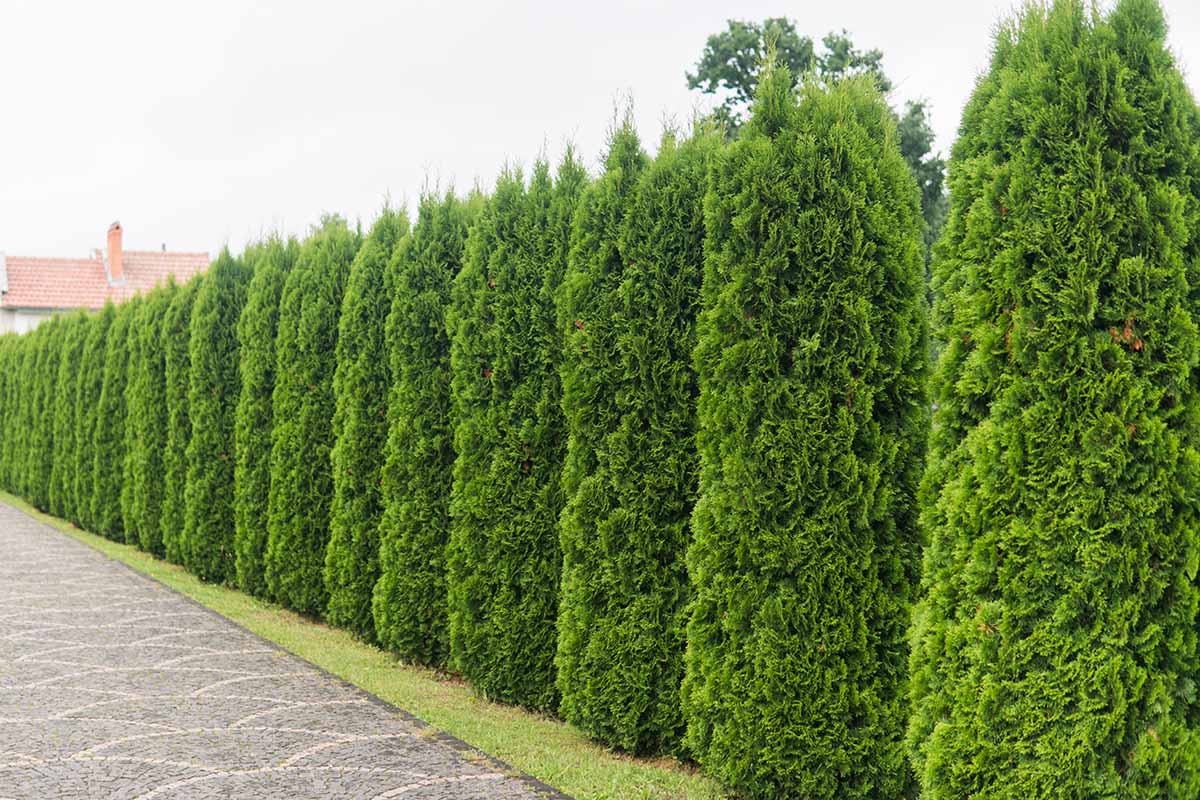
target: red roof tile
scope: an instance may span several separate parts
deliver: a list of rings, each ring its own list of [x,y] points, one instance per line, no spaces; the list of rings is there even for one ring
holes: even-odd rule
[[[7,274],[7,290],[0,298],[0,308],[18,308],[71,309],[76,308],[100,309],[109,298],[118,303],[165,283],[172,273],[180,284],[208,267],[209,259],[207,253],[184,253],[141,251],[123,251],[124,282],[120,285],[109,285],[102,256],[85,259],[68,259],[8,256],[4,261]]]

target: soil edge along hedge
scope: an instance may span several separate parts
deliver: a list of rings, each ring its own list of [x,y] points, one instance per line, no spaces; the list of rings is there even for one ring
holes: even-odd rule
[[[693,515],[695,537],[687,558],[693,586],[683,698],[688,724],[686,744],[708,772],[741,795],[753,798],[901,798],[911,784],[903,753],[905,632],[918,555],[914,488],[925,430],[925,336],[922,230],[917,187],[898,150],[894,118],[877,90],[865,79],[842,81],[827,91],[810,82],[794,97],[785,67],[766,69],[747,129],[714,162],[705,203],[706,243],[703,308],[698,324],[700,496]]]
[[[193,432],[186,449],[187,468],[183,549],[185,566],[204,581],[223,582],[234,577],[234,474],[236,457],[234,449],[234,415],[240,392],[237,323],[245,301],[250,269],[225,248],[211,265],[195,300],[189,331],[189,378],[188,403]]]
[[[273,392],[272,460],[265,574],[270,595],[288,607],[313,616],[323,615],[328,598],[322,576],[329,530],[329,510],[333,486],[330,459],[333,437],[334,396],[333,391],[339,312],[350,267],[361,239],[340,217],[329,217],[305,242],[283,289],[276,347],[276,382]]]
[[[678,143],[674,134],[664,136],[655,160],[646,167],[632,129],[617,131],[606,173],[580,217],[572,266],[564,288],[560,327],[564,334],[563,405],[571,438],[563,482],[569,498],[562,517],[563,574],[557,662],[563,716],[592,735],[625,751],[648,752],[677,749],[684,729],[678,694],[682,680],[688,586],[685,556],[691,536],[690,519],[696,493],[695,406],[699,388],[691,360],[700,301],[704,237],[703,205],[708,162],[721,141],[709,131]]]
[[[911,753],[925,797],[1200,797],[1200,699],[1197,695],[1197,555],[1200,551],[1196,288],[1200,228],[1197,108],[1165,44],[1164,15],[1154,0],[1120,0],[1106,17],[1080,0],[1033,6],[998,31],[991,65],[965,110],[951,168],[952,208],[947,231],[935,253],[934,279],[940,360],[934,383],[936,412],[922,523],[929,536],[922,590],[913,625]]]
[[[268,532],[268,508],[273,417],[272,403],[276,366],[276,339],[281,295],[284,283],[297,257],[298,245],[294,240],[270,239],[258,248],[246,303],[238,323],[238,333],[241,389],[236,411],[235,430],[235,522],[236,582],[241,591],[260,597],[267,595],[264,564]]]
[[[450,374],[449,339],[444,321],[452,283],[461,266],[466,229],[475,204],[465,203],[448,191],[444,196],[426,195],[421,198],[415,228],[393,253],[395,289],[386,329],[393,383],[388,406],[388,435],[382,479],[384,510],[379,532],[380,576],[373,590],[372,612],[379,643],[410,661],[437,666],[445,663],[448,653],[445,553],[449,531],[450,474],[454,456],[449,413]]]
[[[385,208],[374,224],[352,264],[338,324],[337,363],[334,379],[335,411],[333,420],[335,444],[332,453],[333,494],[330,516],[330,537],[325,557],[324,580],[328,595],[327,620],[370,640],[375,635],[371,609],[372,590],[378,577],[378,534],[383,505],[380,478],[387,438],[387,406],[392,380],[383,324],[390,310],[394,278],[388,273],[392,251],[410,227],[406,211]]]
[[[167,419],[166,447],[163,452],[164,488],[160,526],[165,559],[182,564],[184,555],[182,538],[186,509],[187,448],[192,432],[189,405],[190,367],[190,322],[197,293],[205,277],[201,275],[190,280],[174,294],[164,318],[160,339],[164,357],[164,372]]]

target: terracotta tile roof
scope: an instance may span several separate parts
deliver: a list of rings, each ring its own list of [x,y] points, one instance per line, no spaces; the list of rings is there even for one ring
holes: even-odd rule
[[[124,282],[120,285],[109,285],[102,253],[87,259],[71,259],[7,256],[4,261],[8,289],[0,297],[0,308],[16,308],[71,309],[77,308],[100,309],[108,299],[120,302],[165,282],[171,273],[181,283],[207,268],[210,260],[207,253],[185,253],[125,250],[123,254]]]

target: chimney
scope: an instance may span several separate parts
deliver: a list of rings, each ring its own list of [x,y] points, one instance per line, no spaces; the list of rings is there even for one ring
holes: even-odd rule
[[[110,284],[120,284],[124,282],[123,265],[122,230],[119,221],[111,224],[107,233],[107,253],[106,264]]]

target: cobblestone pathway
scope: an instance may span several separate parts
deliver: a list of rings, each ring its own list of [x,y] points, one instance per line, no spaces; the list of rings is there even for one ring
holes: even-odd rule
[[[0,502],[0,798],[289,798],[388,798],[528,800],[556,794],[291,655],[198,605]]]

